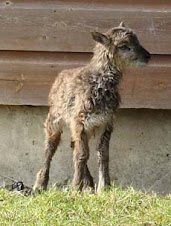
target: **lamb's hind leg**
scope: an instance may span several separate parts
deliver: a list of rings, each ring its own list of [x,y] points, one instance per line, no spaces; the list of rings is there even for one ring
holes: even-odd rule
[[[110,186],[109,166],[109,143],[112,131],[113,131],[113,127],[111,125],[107,125],[101,137],[99,146],[98,147],[98,154],[99,172],[99,181],[97,191],[99,193],[105,189],[105,187]]]
[[[54,155],[57,148],[59,144],[61,136],[62,130],[61,120],[60,119],[58,120],[56,119],[54,124],[54,117],[51,116],[49,112],[47,119],[45,123],[45,131],[46,135],[45,144],[45,160],[43,166],[37,174],[35,185],[34,184],[33,190],[35,190],[36,191],[41,189],[46,190],[48,185],[49,177],[50,164],[52,160],[53,155]]]

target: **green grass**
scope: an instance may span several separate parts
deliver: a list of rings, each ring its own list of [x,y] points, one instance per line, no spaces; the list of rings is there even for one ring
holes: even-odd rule
[[[68,226],[74,225],[79,226],[83,225],[104,226],[119,225],[117,226],[142,225],[146,226],[155,225],[171,225],[171,196],[160,197],[155,194],[147,195],[129,188],[125,190],[113,187],[108,191],[105,192],[100,195],[95,195],[87,193],[72,192],[70,191],[67,192],[57,191],[53,189],[34,196],[25,197],[20,194],[10,193],[4,190],[0,190],[0,225],[4,226],[7,225],[14,226],[23,225],[36,225],[41,226],[46,225],[51,226],[55,225]]]

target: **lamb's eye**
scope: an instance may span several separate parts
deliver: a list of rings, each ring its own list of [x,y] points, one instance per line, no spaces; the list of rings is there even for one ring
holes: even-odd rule
[[[123,45],[118,47],[121,51],[122,50],[130,51],[130,47],[126,45]]]

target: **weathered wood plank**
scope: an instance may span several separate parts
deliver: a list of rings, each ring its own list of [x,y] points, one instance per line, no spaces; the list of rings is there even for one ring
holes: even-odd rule
[[[120,89],[122,96],[122,106],[125,108],[144,108],[171,109],[171,67],[164,67],[161,65],[156,67],[154,66],[150,66],[146,68],[141,69],[131,70],[127,74],[127,75],[123,77],[123,80]]]
[[[128,26],[135,30],[144,46],[153,54],[171,54],[171,48],[170,36],[171,32],[171,5],[168,0],[159,1],[159,0],[154,1],[132,0],[127,1],[125,0],[118,1],[106,0],[99,1],[95,0],[67,1],[61,1],[57,0],[49,1],[18,0],[4,1],[4,0],[0,2],[0,29],[1,33],[0,38],[0,50],[17,50],[40,51],[54,51],[77,52],[91,52],[94,44],[89,33],[90,31],[95,30],[105,31],[107,29],[118,25],[121,20],[126,21]]]
[[[49,90],[58,72],[63,69],[81,66],[86,64],[90,58],[92,54],[84,53],[57,53],[35,52],[15,52],[1,51],[0,54],[0,104],[9,105],[29,105],[40,106],[47,105],[47,99]],[[153,56],[152,60],[148,67],[137,69],[129,69],[123,78],[120,88],[122,100],[121,108],[143,108],[166,109],[171,109],[171,103],[170,99],[171,95],[171,56]]]

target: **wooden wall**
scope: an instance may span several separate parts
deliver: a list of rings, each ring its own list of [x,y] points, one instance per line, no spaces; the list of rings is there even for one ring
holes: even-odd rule
[[[59,71],[65,68],[81,66],[87,63],[90,58],[94,43],[89,32],[94,30],[105,31],[109,28],[116,26],[122,21],[125,21],[126,25],[134,30],[138,35],[141,42],[152,54],[152,59],[148,67],[139,69],[129,69],[124,77],[120,87],[122,99],[122,108],[144,108],[171,109],[171,22],[171,1],[169,0],[109,0],[63,0],[59,1],[55,0],[20,0],[0,1],[0,2],[0,104],[9,105],[33,105],[38,106],[47,105],[47,98],[50,87],[56,76]]]

